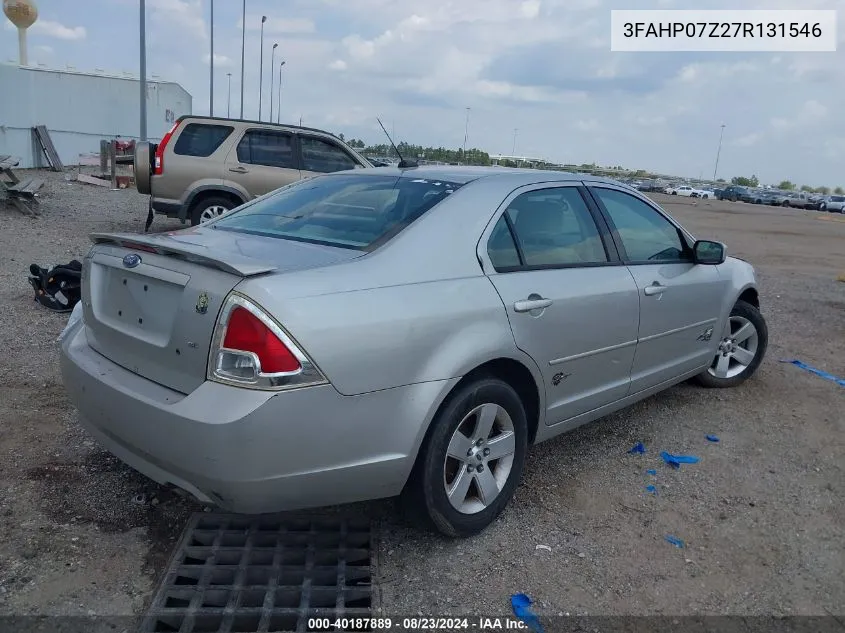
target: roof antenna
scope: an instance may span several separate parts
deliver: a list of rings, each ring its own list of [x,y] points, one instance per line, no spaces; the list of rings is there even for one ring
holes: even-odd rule
[[[406,161],[401,155],[397,147],[386,130],[384,126],[379,118],[376,118],[379,124],[390,142],[390,143],[400,160],[398,167],[401,169],[412,168],[418,167],[418,163],[414,161]]]

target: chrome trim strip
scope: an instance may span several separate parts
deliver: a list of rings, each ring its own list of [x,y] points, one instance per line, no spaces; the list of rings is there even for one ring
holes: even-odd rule
[[[602,348],[597,349],[549,361],[549,365],[553,366],[572,361],[578,360],[592,356],[625,348],[639,343],[646,342],[688,330],[716,323],[718,319],[715,318],[699,322],[646,337],[640,339]]]
[[[713,324],[717,322],[717,318],[711,319],[695,323],[656,334],[645,337],[640,339],[640,342],[645,342],[657,339],[666,336],[692,329]]]
[[[637,344],[637,339],[632,341],[626,342],[573,355],[549,361],[549,365],[553,366],[567,362],[573,361],[599,354],[625,348]]]

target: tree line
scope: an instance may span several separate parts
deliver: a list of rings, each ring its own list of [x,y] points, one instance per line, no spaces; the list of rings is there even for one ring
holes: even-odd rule
[[[452,149],[441,147],[424,147],[402,141],[397,144],[398,149],[403,158],[448,163],[457,163],[484,166],[491,165],[492,161],[488,153],[477,148],[467,149],[465,153],[462,148]],[[351,147],[362,153],[374,156],[386,157],[395,156],[394,148],[388,144],[369,145],[362,140],[353,138],[347,140],[342,133],[337,136]],[[825,186],[813,187],[806,185],[799,186],[787,180],[778,183],[777,189],[789,191],[797,190],[826,195],[833,193],[837,195],[845,195],[845,189],[840,186],[833,188]],[[731,178],[730,184],[755,188],[761,186],[756,174],[749,177],[739,176]],[[628,171],[628,175],[633,178],[653,178],[656,176],[645,170],[626,170],[621,166],[613,166],[606,169],[621,171]],[[563,165],[562,169],[570,171],[588,171],[601,169],[598,165],[592,163],[577,165]],[[499,165],[509,167],[517,167],[516,161],[502,160]],[[558,169],[560,165],[550,165],[547,167]],[[725,183],[721,178],[716,182]]]
[[[488,153],[477,148],[468,148],[464,154],[463,148],[453,149],[442,147],[424,147],[402,141],[396,144],[400,154],[407,159],[420,159],[428,161],[451,163],[461,163],[484,166],[492,164]],[[387,157],[396,155],[392,146],[388,144],[369,145],[359,139],[345,139],[343,134],[338,134],[339,138],[358,151],[370,155]]]
[[[837,195],[845,195],[845,190],[840,185],[832,189],[826,186],[814,187],[807,185],[801,185],[800,187],[788,180],[783,180],[777,186],[778,190],[791,191],[799,190],[803,192],[814,193],[825,195],[833,193]],[[750,177],[735,177],[731,179],[731,184],[739,186],[756,187],[760,185],[759,180],[755,174]]]

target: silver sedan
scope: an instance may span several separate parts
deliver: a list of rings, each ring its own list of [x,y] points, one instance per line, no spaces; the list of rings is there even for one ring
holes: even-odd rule
[[[160,235],[95,234],[83,269],[83,298],[62,337],[62,373],[83,425],[113,454],[156,481],[185,489],[201,500],[237,512],[260,513],[402,495],[414,519],[455,537],[480,532],[504,509],[520,479],[529,447],[693,377],[704,387],[734,387],[753,375],[764,357],[768,341],[751,264],[727,256],[722,243],[695,239],[656,204],[627,185],[581,175],[505,168],[384,168],[318,176],[258,198],[202,226]]]

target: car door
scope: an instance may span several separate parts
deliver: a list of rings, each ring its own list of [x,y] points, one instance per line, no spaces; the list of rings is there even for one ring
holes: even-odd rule
[[[534,359],[542,371],[547,397],[546,424],[556,424],[625,397],[629,391],[630,371],[635,352],[639,308],[637,288],[627,268],[621,264],[605,224],[580,184],[560,185],[546,184],[517,190],[508,197],[479,243],[479,256],[506,308],[516,345]]]
[[[305,177],[363,167],[352,156],[352,155],[337,144],[327,139],[305,134],[299,134],[302,165],[302,175]]]
[[[298,161],[295,135],[287,131],[262,128],[247,128],[239,142],[232,148],[227,156],[224,168],[225,178],[241,185],[254,198],[301,179]]]
[[[636,283],[640,298],[638,341],[631,376],[631,393],[635,393],[708,366],[713,360],[721,328],[718,322],[729,280],[721,276],[716,266],[693,263],[691,240],[653,204],[640,197],[609,185],[592,185],[590,190],[606,217],[618,249]]]

